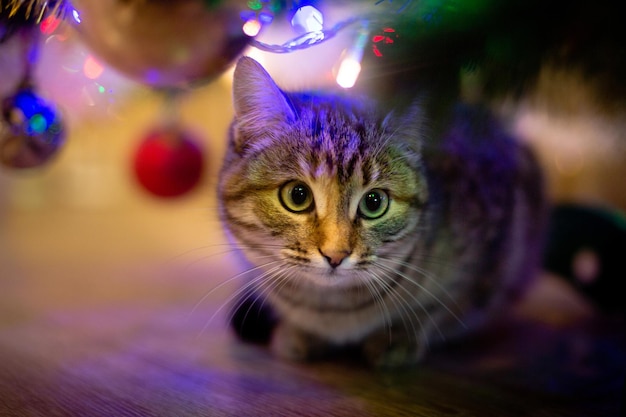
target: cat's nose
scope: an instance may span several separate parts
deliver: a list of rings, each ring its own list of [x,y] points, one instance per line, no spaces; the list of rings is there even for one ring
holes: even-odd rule
[[[320,249],[319,251],[333,269],[337,268],[352,252],[348,250],[324,250]]]

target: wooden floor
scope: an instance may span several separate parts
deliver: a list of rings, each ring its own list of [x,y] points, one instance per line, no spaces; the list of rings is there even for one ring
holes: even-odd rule
[[[205,218],[204,208],[190,209],[185,205],[123,212],[101,210],[5,212],[0,217],[0,416],[429,416],[582,416],[618,416],[624,399],[625,345],[622,323],[585,318],[572,325],[551,325],[522,317],[507,324],[433,354],[421,367],[394,371],[375,371],[349,360],[304,364],[285,363],[272,358],[264,348],[238,343],[223,324],[225,316],[220,308],[235,284],[224,284],[203,300],[204,295],[237,272],[236,263],[220,246],[207,247],[201,242],[221,240],[216,222]]]

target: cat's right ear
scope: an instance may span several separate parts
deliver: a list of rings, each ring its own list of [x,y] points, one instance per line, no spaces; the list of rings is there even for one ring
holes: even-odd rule
[[[295,114],[287,99],[271,77],[259,63],[253,59],[245,56],[240,58],[234,71],[233,84],[233,99],[235,115],[236,140],[243,141],[253,140],[262,136],[271,137],[276,132],[287,126],[295,120]],[[238,148],[243,148],[246,144],[240,142]]]
[[[387,115],[383,122],[383,126],[390,131],[404,143],[411,150],[417,154],[421,153],[422,144],[426,134],[426,128],[425,117],[422,100],[415,100],[399,115],[393,112]]]

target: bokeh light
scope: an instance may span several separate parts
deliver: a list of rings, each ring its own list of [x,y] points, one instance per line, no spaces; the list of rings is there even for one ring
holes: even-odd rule
[[[40,26],[40,30],[42,34],[48,35],[52,34],[56,30],[59,25],[61,21],[62,20],[53,15],[50,15],[41,21]]]
[[[355,84],[361,71],[361,66],[360,61],[351,56],[349,56],[342,60],[339,68],[336,79],[337,84],[343,88],[347,89],[353,87]]]
[[[93,80],[98,79],[102,74],[104,70],[103,65],[98,62],[92,55],[88,55],[86,59],[83,66],[83,72],[86,77]]]
[[[262,26],[260,22],[256,19],[250,19],[245,22],[242,29],[244,33],[248,36],[253,37],[257,36],[260,31]]]

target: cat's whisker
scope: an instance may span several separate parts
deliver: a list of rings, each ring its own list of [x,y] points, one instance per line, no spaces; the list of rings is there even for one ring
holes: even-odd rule
[[[283,260],[277,260],[275,261],[271,261],[245,270],[223,281],[217,285],[212,288],[202,296],[194,306],[188,315],[188,319],[194,314],[201,304],[205,301],[213,294],[220,289],[238,279],[246,275],[256,271],[261,270],[271,265],[278,264],[282,264]],[[236,293],[237,295],[240,293],[241,287]],[[262,278],[265,275],[261,275]]]
[[[232,253],[236,253],[240,250],[237,248],[233,248],[225,250],[218,252],[209,254],[209,255],[199,257],[192,261],[188,261],[185,265],[183,271],[186,273],[199,264],[203,262],[208,262],[208,260],[213,258]],[[254,258],[258,261],[269,258],[274,258],[274,255],[258,255]]]
[[[421,319],[413,307],[412,303],[400,294],[397,289],[391,286],[387,280],[380,278],[379,279],[380,284],[384,286],[386,293],[393,297],[395,303],[398,303],[401,309],[403,314],[400,316],[404,326],[409,335],[417,334],[418,332],[413,321],[413,316],[417,321],[418,327],[423,333],[425,342],[428,348],[429,341],[428,340],[428,335]],[[432,317],[422,304],[416,297],[403,287],[399,287],[404,290],[404,292],[408,294],[411,300],[415,301],[422,310],[432,322]],[[406,313],[411,324],[411,328],[409,330],[404,317]],[[389,278],[388,273],[394,271],[386,271],[385,276]],[[438,329],[436,323],[434,327]]]
[[[210,255],[203,256],[202,259],[210,258],[210,257],[222,255],[226,253],[234,252],[250,248],[250,246],[246,245],[239,245],[235,243],[227,242],[219,242],[221,243],[216,243],[199,246],[187,250],[179,253],[170,257],[167,261],[168,264],[172,264],[182,259],[191,255],[194,255],[200,252],[218,248],[226,248],[226,250],[209,254]],[[280,248],[283,246],[277,245],[265,244],[264,247]]]
[[[279,263],[279,265],[274,267],[244,284],[236,291],[227,298],[213,313],[209,318],[199,333],[198,338],[202,335],[215,318],[220,312],[243,294],[250,290],[254,289],[257,284],[268,277],[272,277],[273,273],[281,268],[284,264],[282,260],[271,262],[264,265],[265,266],[272,264]],[[244,274],[263,268],[260,266],[244,271]],[[225,282],[229,282],[243,274],[238,274],[230,278]],[[206,300],[206,295],[202,298]],[[197,304],[194,308],[194,311],[197,307]],[[245,302],[245,299],[240,301]]]
[[[202,334],[217,314],[221,312],[230,301],[235,299],[245,291],[252,288],[276,271],[279,270],[284,262],[283,260],[277,260],[260,264],[254,267],[241,272],[231,277],[217,285],[207,292],[194,306],[187,317],[191,317],[203,302],[219,289],[241,277],[266,268],[271,265],[280,264],[252,280],[229,297],[214,313],[208,321],[200,333]],[[227,248],[224,250],[218,251],[190,262],[186,267],[187,269],[200,262],[206,259],[230,253],[235,253],[242,250],[257,249],[261,248],[266,249],[279,249],[283,246],[272,244],[248,245],[229,243],[217,243],[190,250],[178,257],[181,258],[191,253],[218,248]],[[266,255],[253,254],[250,258],[257,263],[264,259],[276,257],[272,254]]]
[[[264,274],[256,279],[255,279],[253,284],[248,288],[254,296],[254,299],[246,310],[242,319],[242,323],[245,321],[249,313],[256,304],[261,300],[261,303],[258,309],[259,312],[263,309],[269,292],[277,289],[289,280],[291,271],[298,266],[295,265],[290,265],[286,270],[280,270],[276,273],[268,271],[268,274]],[[248,296],[243,296],[235,306],[231,310],[227,322],[232,322],[234,316],[238,310],[242,307],[245,302],[249,300]],[[272,270],[280,269],[281,265]],[[265,279],[269,277],[271,279]]]
[[[263,308],[270,292],[279,293],[285,285],[291,281],[297,282],[298,278],[297,270],[299,265],[290,264],[286,270],[279,272],[278,276],[272,279],[268,285],[263,285],[266,283],[261,283],[262,287],[260,293],[262,298],[262,302],[259,309]]]
[[[184,258],[190,255],[193,255],[201,251],[207,250],[217,245],[204,245],[198,246],[178,253],[178,254],[170,256],[162,261],[161,262],[162,267],[169,267],[174,265]],[[226,244],[223,244],[224,247],[230,247]]]
[[[279,245],[266,244],[255,246],[246,245],[227,242],[223,242],[221,243],[215,243],[196,247],[180,253],[177,255],[173,256],[167,261],[169,264],[173,264],[186,258],[195,256],[204,251],[210,251],[216,249],[224,249],[219,251],[213,251],[206,255],[200,256],[195,259],[190,261],[186,269],[187,269],[204,260],[232,253],[236,253],[245,250],[264,248],[279,249],[283,247]]]
[[[389,310],[385,304],[381,291],[370,280],[376,281],[379,278],[373,274],[372,271],[368,271],[367,277],[364,279],[362,279],[362,284],[359,286],[360,288],[365,287],[374,301],[382,316],[384,329],[388,332],[390,342],[392,338],[392,319],[391,314]],[[358,275],[363,276],[365,273],[365,271],[359,271]]]
[[[219,256],[225,255],[231,253],[236,252],[236,249],[226,249],[219,252],[212,253],[207,255],[199,256],[192,260],[186,262],[184,268],[184,272],[188,272],[197,265]]]
[[[389,309],[386,305],[384,301],[383,293],[387,292],[385,285],[384,279],[380,278],[374,271],[370,270],[366,272],[369,279],[364,279],[364,283],[367,287],[370,293],[376,301],[377,305],[378,305],[384,320],[385,325],[388,329],[391,339],[391,328],[393,320],[391,313]]]
[[[393,268],[387,266],[383,264],[376,262],[375,265],[380,268],[388,271],[398,276],[417,287],[427,295],[435,301],[449,313],[459,324],[465,328],[467,328],[467,326],[459,316],[457,313],[456,313],[434,293],[411,277]],[[436,326],[436,323],[432,317],[423,306],[420,302],[420,307],[426,312]]]
[[[292,264],[288,269],[289,274],[286,274],[284,279],[282,279],[280,283],[277,284],[273,290],[277,293],[280,293],[285,286],[290,282],[297,284],[300,277],[298,273],[297,275],[298,265]]]
[[[428,280],[440,290],[459,310],[460,308],[458,302],[451,294],[449,290],[445,287],[437,280],[436,276],[425,269],[411,263],[409,263],[399,258],[387,257],[378,256],[379,261],[387,261],[393,263],[393,264],[402,266],[418,273]]]
[[[409,301],[412,300],[425,315],[432,324],[434,328],[440,336],[442,340],[445,340],[445,336],[432,315],[416,295],[412,293],[402,286],[398,287],[405,293],[407,294],[410,300],[408,300],[399,293],[398,289],[392,287],[391,289],[396,295],[396,299],[399,297],[408,308],[403,308],[404,313],[410,312],[415,317],[424,336],[425,343],[427,348],[429,344],[428,337],[424,324],[415,310],[413,304]],[[392,269],[386,271],[397,275],[398,273]],[[378,269],[382,267],[377,264]],[[416,330],[413,334],[417,334]]]
[[[398,294],[396,290],[388,284],[385,278],[380,276],[373,271],[370,271],[370,276],[375,283],[379,284],[381,291],[378,292],[381,298],[381,303],[385,305],[384,299],[381,292],[383,292],[389,296],[392,302],[399,308],[400,312],[399,316],[407,335],[417,334],[417,330],[413,318],[415,317],[418,323],[420,329],[423,329],[420,319],[405,298]],[[392,343],[392,325],[393,321],[389,312],[389,323],[388,327],[389,339],[389,343]],[[407,323],[407,318],[410,324],[410,329]],[[410,313],[412,313],[412,318]]]

